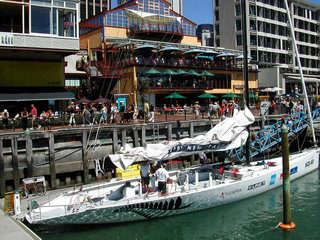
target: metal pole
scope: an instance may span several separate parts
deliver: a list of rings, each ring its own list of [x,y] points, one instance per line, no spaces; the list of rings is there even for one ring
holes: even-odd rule
[[[316,136],[315,133],[314,129],[313,120],[311,113],[311,110],[307,94],[307,92],[304,77],[301,65],[300,56],[297,45],[293,26],[291,17],[289,9],[287,0],[284,0],[285,5],[287,13],[289,25],[290,25],[291,37],[292,37],[294,49],[296,54],[297,62],[299,70],[300,77],[301,79],[302,87],[305,98],[308,114],[310,125],[312,132],[314,145],[317,146]]]
[[[289,155],[289,146],[288,133],[288,129],[287,127],[284,123],[281,128],[282,144],[282,153],[283,175],[283,222],[278,226],[283,229],[288,230],[293,229],[297,226],[291,221],[291,207],[290,186],[290,176]]]
[[[248,53],[247,32],[247,6],[246,1],[248,0],[242,0],[242,30],[243,48],[244,64],[243,68],[244,74],[244,91],[245,95],[244,102],[244,106],[247,106],[249,109],[249,86],[248,57]],[[250,137],[248,137],[245,147],[246,163],[248,165],[250,165],[251,154],[250,153]],[[247,130],[250,134],[250,128],[251,127],[247,126]]]

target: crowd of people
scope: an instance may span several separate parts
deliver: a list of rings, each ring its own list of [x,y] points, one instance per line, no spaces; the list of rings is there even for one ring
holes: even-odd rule
[[[88,104],[76,104],[72,101],[63,112],[55,111],[49,107],[46,111],[39,113],[35,105],[31,103],[30,108],[24,107],[21,112],[12,114],[6,109],[0,112],[0,116],[2,125],[2,129],[6,129],[20,127],[24,130],[43,129],[51,129],[53,125],[57,122],[56,120],[63,117],[63,121],[60,125],[67,124],[72,127],[79,125],[83,126],[97,124],[102,125],[107,124],[130,123],[141,123],[154,122],[156,114],[187,114],[195,119],[203,118],[216,119],[222,119],[233,116],[240,109],[238,99],[228,100],[224,99],[220,101],[209,101],[205,104],[200,105],[199,101],[195,101],[194,104],[186,105],[172,104],[168,107],[165,103],[162,107],[156,107],[145,100],[143,107],[139,109],[134,103],[126,107],[122,102],[119,108],[116,103]],[[306,112],[303,101],[297,100],[290,98],[277,98],[269,101],[265,100],[255,105],[252,109],[255,115],[290,114]],[[320,100],[313,103],[313,108],[320,108]]]

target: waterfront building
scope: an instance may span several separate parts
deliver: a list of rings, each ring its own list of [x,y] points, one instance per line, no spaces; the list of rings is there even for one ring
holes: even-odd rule
[[[30,107],[26,102],[42,101],[36,103],[39,110],[47,110],[49,105],[55,105],[58,109],[59,101],[72,98],[72,94],[65,91],[64,86],[64,68],[65,66],[64,57],[71,54],[76,53],[79,49],[79,1],[67,0],[37,0],[23,1],[0,0],[0,106],[0,112],[5,108],[12,109],[11,113],[20,113],[23,106]]]
[[[201,41],[201,45],[204,46],[214,46],[213,43],[214,43],[213,28],[213,24],[201,24],[197,26],[196,33],[197,36],[199,41]]]
[[[261,0],[247,1],[247,9],[248,17],[246,21],[249,50],[252,62],[256,62],[259,66],[259,87],[278,87],[285,88],[287,92],[294,91],[302,92],[300,84],[300,79],[289,26],[287,20],[287,14],[283,0]],[[304,0],[288,1],[294,27],[295,35],[301,57],[301,61],[309,95],[318,95],[319,91],[319,84],[320,79],[319,74],[319,14],[320,6]],[[242,18],[240,1],[236,1],[214,0],[215,42],[216,46],[235,49],[242,49]]]
[[[180,14],[181,15],[183,15],[183,0],[169,0],[167,1],[171,3],[171,6],[172,10]]]
[[[127,1],[112,10],[101,13],[80,23],[80,48],[88,51],[88,57],[81,61],[79,69],[83,69],[90,77],[91,89],[96,89],[89,98],[94,99],[101,96],[120,98],[128,103],[134,103],[140,106],[146,100],[156,106],[161,106],[169,100],[164,98],[172,92],[178,92],[186,96],[185,100],[171,99],[172,104],[194,103],[199,95],[205,91],[220,95],[231,92],[241,93],[243,89],[243,81],[242,66],[234,56],[241,55],[240,51],[230,50],[228,55],[219,55],[227,50],[210,47],[203,47],[197,39],[196,34],[196,24],[172,10],[170,3],[164,0],[137,0],[135,1]],[[250,82],[250,88],[257,88],[257,71],[255,65],[251,65],[249,74]]]
[[[111,8],[111,0],[81,0],[80,3],[80,19],[83,20],[87,19],[105,10],[110,10]]]

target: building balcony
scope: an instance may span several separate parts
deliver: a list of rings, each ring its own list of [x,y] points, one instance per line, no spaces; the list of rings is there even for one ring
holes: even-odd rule
[[[74,52],[79,50],[79,38],[58,37],[56,36],[34,35],[28,34],[14,33],[4,32],[0,32],[0,47],[4,47],[8,49],[12,48],[12,49],[16,48],[33,49],[43,49],[63,51],[70,51]]]
[[[183,29],[179,26],[175,25],[150,24],[149,24],[137,24],[130,26],[127,33],[129,37],[134,38],[141,39],[145,39],[157,41],[172,42],[181,42],[182,39],[184,35]]]

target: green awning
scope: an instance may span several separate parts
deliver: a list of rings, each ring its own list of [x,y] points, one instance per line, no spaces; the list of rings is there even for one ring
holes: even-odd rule
[[[213,99],[211,98],[216,98],[218,97],[214,95],[209,93],[205,93],[201,95],[196,98],[208,98]]]
[[[159,75],[163,74],[159,71],[153,68],[149,69],[143,72],[144,75]]]
[[[183,99],[187,98],[185,97],[180,94],[176,92],[172,93],[164,98],[168,99]]]

